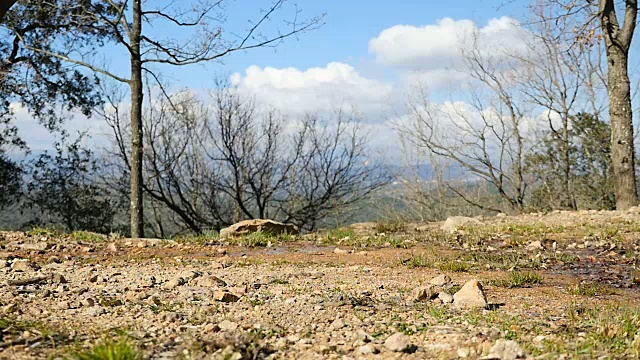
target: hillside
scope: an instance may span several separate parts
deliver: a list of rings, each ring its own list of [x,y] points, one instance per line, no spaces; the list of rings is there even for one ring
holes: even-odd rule
[[[223,241],[213,238],[186,238],[173,241],[108,238],[90,233],[59,235],[44,231],[0,233],[0,359],[72,358],[84,352],[109,351],[135,351],[150,359],[374,359],[446,359],[457,358],[510,359],[522,357],[555,359],[636,358],[640,353],[640,275],[637,262],[640,243],[640,209],[634,208],[626,212],[587,211],[480,218],[478,223],[459,227],[451,232],[442,230],[442,223],[416,224],[385,224],[363,223],[325,233],[275,237],[259,234]],[[480,280],[480,288],[471,280]]]

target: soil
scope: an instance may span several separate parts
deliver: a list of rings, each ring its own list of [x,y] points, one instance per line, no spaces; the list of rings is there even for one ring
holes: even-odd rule
[[[463,227],[450,234],[439,230],[440,224],[371,224],[333,231],[268,240],[268,247],[237,246],[241,241],[196,238],[170,241],[59,235],[43,232],[0,232],[0,359],[68,359],[112,338],[129,343],[148,359],[371,359],[540,358],[638,358],[640,349],[640,275],[638,268],[640,245],[640,211],[636,207],[626,212],[586,211],[481,218],[482,225]],[[484,309],[461,310],[437,300],[412,301],[412,291],[441,273],[450,276],[453,283],[440,291],[453,293],[471,279],[480,279],[489,305]],[[393,347],[389,338],[400,332],[407,346]]]

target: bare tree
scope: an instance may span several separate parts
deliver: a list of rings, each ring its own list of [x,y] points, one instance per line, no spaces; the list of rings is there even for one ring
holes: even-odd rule
[[[106,77],[126,85],[130,89],[131,149],[130,163],[131,229],[131,237],[144,237],[143,198],[143,97],[144,75],[156,78],[157,66],[181,66],[219,60],[233,52],[263,47],[276,46],[283,40],[314,28],[322,23],[322,17],[314,17],[304,21],[299,21],[297,8],[293,20],[285,22],[286,30],[275,29],[270,35],[262,32],[266,25],[275,14],[284,9],[286,0],[275,0],[251,22],[244,34],[238,35],[225,31],[224,25],[225,19],[220,13],[224,13],[225,0],[207,0],[195,2],[185,6],[178,2],[162,3],[153,3],[140,0],[123,1],[107,0],[87,3],[87,11],[102,14],[99,10],[105,7],[111,8],[112,16],[100,16],[94,25],[109,28],[114,42],[130,57],[129,75],[118,74],[87,59],[87,53],[79,57],[69,53],[35,48],[30,50],[43,52],[77,65],[83,66]],[[156,38],[151,28],[163,27],[167,33],[179,34],[174,38]],[[177,36],[189,37],[188,41]]]
[[[562,26],[566,22],[574,22],[576,17],[581,21],[580,25],[574,28],[571,37],[575,43],[601,41],[606,46],[608,95],[609,101],[609,115],[612,129],[611,144],[611,154],[615,183],[617,209],[626,209],[637,204],[638,200],[635,172],[635,157],[633,127],[633,114],[631,100],[631,86],[629,76],[629,54],[637,23],[638,5],[638,0],[624,0],[618,4],[613,0],[589,0],[582,2],[566,0],[544,0],[544,4],[553,9],[552,15],[545,19],[556,26]],[[618,15],[619,10],[624,13],[624,21],[620,21]]]
[[[253,99],[242,96],[235,90],[222,83],[206,102],[187,92],[176,94],[168,98],[160,97],[146,107],[143,124],[145,144],[144,190],[154,200],[163,204],[177,216],[185,227],[195,232],[211,229],[217,230],[242,219],[267,218],[293,223],[305,229],[313,229],[326,217],[361,200],[387,183],[388,177],[377,164],[368,164],[366,138],[356,118],[351,114],[337,112],[330,122],[323,123],[320,115],[308,115],[296,121],[288,121],[275,110],[261,108]],[[115,136],[116,154],[121,160],[122,171],[128,171],[130,152],[124,145],[128,142],[128,119],[115,111],[107,114]]]
[[[397,125],[397,129],[405,138],[416,146],[427,150],[435,155],[449,159],[460,169],[467,171],[467,179],[486,181],[494,186],[500,197],[507,205],[505,210],[501,205],[485,201],[479,202],[465,196],[464,192],[449,185],[448,188],[469,203],[482,209],[496,211],[508,210],[516,213],[523,210],[527,189],[524,168],[524,157],[527,150],[524,129],[527,112],[526,103],[518,90],[508,57],[496,52],[491,54],[483,49],[478,36],[475,33],[470,44],[462,47],[462,55],[464,59],[463,71],[471,78],[467,92],[469,96],[468,104],[451,102],[448,106],[435,106],[429,102],[428,96],[421,86],[418,90],[418,96],[410,101],[408,120]]]
[[[533,18],[526,28],[522,41],[528,47],[525,53],[514,52],[510,54],[516,62],[520,90],[528,101],[539,110],[546,121],[546,126],[538,126],[537,142],[534,151],[547,153],[546,157],[549,161],[545,172],[535,174],[536,178],[541,179],[542,185],[550,189],[550,206],[554,208],[577,209],[577,203],[573,183],[576,173],[573,150],[577,150],[571,142],[572,122],[578,112],[588,112],[599,118],[603,110],[603,91],[606,92],[606,82],[601,64],[602,51],[597,42],[575,42],[567,38],[566,31],[573,31],[568,22],[559,27],[545,20],[551,16],[545,6],[534,8]]]

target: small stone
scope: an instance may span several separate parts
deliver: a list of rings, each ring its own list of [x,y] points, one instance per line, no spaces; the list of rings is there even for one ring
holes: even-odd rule
[[[463,287],[457,292],[453,296],[454,301],[453,302],[454,307],[460,309],[464,309],[485,308],[487,305],[487,301],[481,285],[478,280],[474,279],[465,283]]]
[[[60,258],[58,256],[52,255],[54,256],[50,256],[47,261],[50,264],[58,264],[62,262]]]
[[[106,313],[105,309],[99,306],[94,306],[86,309],[85,313],[89,316],[96,316],[101,315]]]
[[[348,253],[348,251],[343,249],[337,248],[335,248],[334,253],[337,254],[344,254]]]
[[[465,347],[457,349],[457,354],[459,358],[467,358],[470,356],[471,352],[469,348],[468,347]]]
[[[452,281],[450,277],[444,274],[442,274],[438,276],[433,278],[429,281],[429,284],[441,287],[451,283],[451,281]]]
[[[68,301],[61,301],[57,303],[56,308],[60,310],[65,310],[70,308],[70,305]]]
[[[498,339],[490,350],[488,355],[481,359],[488,359],[513,360],[521,358],[524,358],[525,354],[523,350],[518,343],[512,340]]]
[[[180,277],[177,277],[173,279],[164,284],[162,287],[167,290],[173,289],[179,286],[186,284],[187,282],[184,278]]]
[[[238,328],[238,324],[234,322],[228,320],[224,320],[219,323],[218,324],[219,329],[223,331],[229,332],[233,332],[234,331]]]
[[[427,300],[431,300],[437,297],[438,293],[435,285],[428,285],[426,286],[422,286],[417,288],[412,291],[410,298],[411,301],[416,302]]]
[[[247,291],[247,287],[245,286],[239,286],[237,287],[229,287],[228,290],[231,293],[240,297],[246,295]]]
[[[356,332],[357,338],[357,339],[362,341],[365,343],[373,342],[374,338],[362,329],[360,329]]]
[[[108,251],[114,253],[118,252],[118,249],[115,243],[109,243],[106,248],[107,250]]]
[[[543,250],[544,249],[542,245],[541,241],[537,240],[530,243],[530,244],[526,246],[526,249],[530,251],[541,250]]]
[[[11,268],[12,270],[18,272],[28,272],[33,270],[32,266],[28,260],[16,260],[12,263]]]
[[[64,276],[60,274],[59,274],[54,274],[51,280],[53,284],[64,284],[69,282],[64,278]]]
[[[336,319],[332,322],[331,327],[333,330],[337,330],[341,329],[346,326],[343,320],[339,318],[337,319]]]
[[[213,297],[215,301],[225,302],[229,303],[230,302],[237,302],[241,298],[227,291],[215,291]]]
[[[379,353],[379,351],[374,345],[369,343],[359,347],[358,349],[358,353],[362,355],[375,354]]]
[[[225,255],[227,253],[227,249],[225,248],[218,248],[217,247],[216,252],[221,255]]]
[[[216,276],[207,276],[199,279],[197,283],[199,286],[206,287],[226,287],[227,283],[223,280],[220,278]]]
[[[2,307],[2,314],[7,315],[17,312],[18,308],[17,304],[13,303]]]
[[[0,269],[4,268],[8,266],[8,261],[3,259],[0,259]]]
[[[388,350],[396,352],[402,352],[411,353],[416,351],[416,346],[411,344],[408,336],[400,332],[398,332],[388,337],[385,341],[384,345]]]
[[[454,300],[453,296],[446,292],[443,291],[438,294],[438,299],[442,301],[442,303],[447,304],[449,304],[453,302]]]
[[[496,216],[496,217],[501,218],[507,217],[507,214],[503,213],[498,213]]]
[[[203,330],[207,333],[220,331],[220,327],[216,324],[212,323],[207,323],[203,328]]]

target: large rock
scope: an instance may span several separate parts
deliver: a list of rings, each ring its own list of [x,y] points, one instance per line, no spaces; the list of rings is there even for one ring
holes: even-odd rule
[[[412,353],[416,351],[416,346],[411,343],[409,337],[403,333],[398,332],[388,337],[385,341],[384,346],[389,350],[395,352],[401,352]]]
[[[464,286],[457,292],[453,296],[453,306],[458,309],[468,309],[485,308],[487,305],[487,301],[482,287],[478,280],[474,279],[464,284]]]
[[[448,218],[441,227],[443,231],[452,233],[456,231],[460,228],[464,226],[475,225],[482,225],[482,222],[476,219],[462,216],[454,216]]]
[[[290,224],[286,224],[266,219],[255,219],[251,220],[247,220],[239,222],[221,230],[220,233],[220,238],[224,238],[249,234],[249,233],[260,232],[266,233],[271,235],[288,234],[293,235],[298,234],[298,228],[295,226]]]
[[[524,358],[525,354],[523,350],[517,342],[510,340],[500,339],[499,338],[491,349],[488,355],[482,358],[484,360],[514,360]]]

